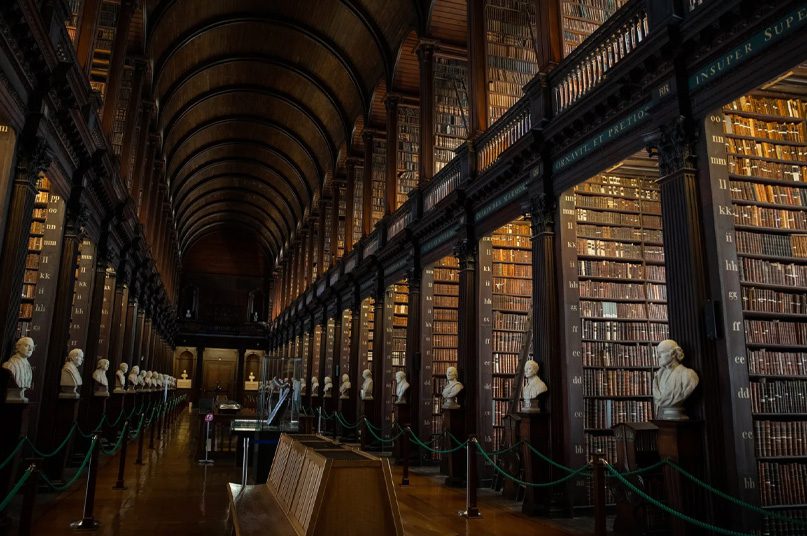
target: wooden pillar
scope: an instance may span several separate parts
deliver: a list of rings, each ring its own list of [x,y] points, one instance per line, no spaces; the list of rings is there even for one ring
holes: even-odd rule
[[[88,398],[93,396],[92,383],[92,373],[99,358],[104,356],[98,356],[102,313],[106,279],[107,261],[106,238],[105,234],[98,243],[92,291],[90,302],[86,344],[84,349],[85,355],[85,363],[82,375],[83,382],[81,392],[82,398]],[[115,374],[111,366],[107,373],[108,378]],[[114,379],[110,384],[110,393],[114,388]]]
[[[91,68],[97,31],[97,24],[102,0],[84,0],[82,8],[81,20],[76,43],[76,55],[78,63],[85,75],[89,76]]]
[[[324,273],[324,238],[326,230],[325,227],[325,217],[326,205],[324,199],[320,198],[320,202],[318,239],[317,248],[317,276],[314,282]]]
[[[467,0],[468,48],[469,61],[468,66],[469,88],[469,138],[473,139],[488,128],[488,99],[486,65],[486,52],[484,14],[485,0]]]
[[[134,61],[134,68],[129,99],[126,104],[127,112],[125,129],[121,147],[120,166],[120,176],[130,193],[132,198],[136,200],[136,191],[133,185],[134,181],[132,175],[137,166],[137,161],[130,168],[130,162],[134,153],[142,158],[143,146],[147,139],[148,125],[148,111],[140,108],[142,101],[141,96],[143,88],[147,65],[145,58],[139,58]],[[143,116],[140,122],[140,135],[136,137],[139,116]]]
[[[134,202],[135,212],[139,215],[139,210],[142,200],[141,190],[143,190],[145,179],[149,172],[148,171],[153,165],[153,161],[157,148],[152,142],[149,132],[156,108],[152,102],[141,101],[141,114],[139,135],[135,146],[131,148],[136,150],[134,164],[131,170],[132,175],[131,180],[131,195]]]
[[[341,364],[342,328],[342,314],[339,305],[337,305],[337,311],[334,317],[334,339],[332,359],[332,370],[329,372],[333,380],[334,387],[333,398],[334,402],[332,407],[335,409],[338,408],[339,387],[341,384],[341,373],[342,375]]]
[[[385,381],[384,350],[385,331],[384,326],[384,312],[385,290],[383,284],[383,271],[376,275],[378,280],[376,286],[374,301],[374,316],[373,353],[372,373],[374,381],[374,389],[371,415],[367,415],[375,426],[383,426],[383,411],[388,389]]]
[[[460,403],[465,412],[465,431],[468,435],[477,433],[480,412],[479,401],[479,377],[480,371],[479,366],[477,333],[478,323],[478,275],[477,271],[478,247],[475,241],[470,237],[462,240],[454,249],[454,254],[459,261],[459,290],[458,345],[458,375],[464,386],[464,399]]]
[[[239,346],[238,351],[236,377],[234,393],[234,398],[238,403],[243,404],[244,384],[244,372],[246,348],[243,346]]]
[[[110,139],[117,106],[118,93],[122,83],[122,78],[129,37],[129,31],[133,15],[137,4],[137,0],[122,0],[120,6],[112,47],[107,86],[102,111],[102,130]]]
[[[142,346],[144,337],[145,315],[145,311],[142,306],[143,300],[141,299],[139,303],[141,304],[137,311],[132,356],[133,362],[137,363],[142,369],[146,368],[146,361]]]
[[[135,287],[130,287],[127,302],[125,309],[125,322],[123,334],[122,349],[121,357],[123,362],[127,362],[130,368],[135,365],[139,365],[137,357],[133,355],[134,349],[136,322],[138,314],[138,301]]]
[[[397,192],[398,176],[397,151],[398,113],[399,97],[392,95],[388,95],[385,101],[387,116],[386,166],[385,214],[390,214],[394,212],[397,207]]]
[[[352,251],[354,238],[353,234],[354,222],[355,181],[356,166],[356,162],[353,158],[347,160],[347,179],[345,193],[345,215],[344,234],[345,238],[344,249],[344,255],[346,256]]]
[[[354,300],[354,305],[351,311],[351,335],[349,359],[349,369],[351,372],[351,382],[353,387],[350,392],[350,397],[345,406],[350,409],[346,416],[353,419],[349,422],[355,422],[357,417],[362,414],[363,408],[358,406],[361,402],[359,392],[363,383],[362,372],[359,368],[359,357],[361,333],[361,302],[357,296]]]
[[[420,436],[420,421],[419,416],[421,384],[420,380],[421,358],[421,333],[422,329],[421,308],[421,288],[422,272],[418,257],[412,260],[412,268],[407,272],[408,294],[408,307],[406,353],[406,372],[408,381],[410,385],[408,392],[408,403],[405,407],[409,410],[408,423],[415,434]]]
[[[341,190],[338,183],[335,179],[332,184],[331,218],[330,241],[330,267],[333,267],[337,263],[338,243],[339,215],[340,197]]]
[[[49,167],[50,159],[47,147],[44,141],[32,144],[21,140],[17,142],[19,147],[16,166],[6,218],[5,234],[0,255],[0,303],[4,304],[0,309],[0,327],[3,331],[0,341],[0,351],[5,355],[12,355],[14,343],[13,339],[19,315],[23,280],[37,182],[39,173]]]
[[[110,328],[109,350],[110,370],[115,371],[121,363],[121,352],[123,345],[123,327],[125,318],[122,316],[125,312],[127,290],[124,280],[123,274],[118,269],[115,281],[115,287],[111,313]]]
[[[550,71],[563,60],[563,45],[561,7],[561,0],[534,0],[536,12],[536,30],[535,41],[537,61],[540,72],[545,73]]]
[[[365,130],[362,135],[364,147],[364,160],[362,190],[362,236],[368,236],[372,230],[372,215],[373,207],[372,208],[373,165],[374,135],[372,132]]]
[[[419,185],[425,185],[430,181],[434,172],[434,134],[433,119],[434,97],[434,51],[435,47],[433,42],[421,40],[416,50],[419,61],[420,81],[420,104],[419,108],[420,116],[420,140]]]

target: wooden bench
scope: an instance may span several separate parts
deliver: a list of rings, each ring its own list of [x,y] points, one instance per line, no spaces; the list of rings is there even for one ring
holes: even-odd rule
[[[353,536],[402,535],[403,531],[389,462],[316,435],[302,435],[290,436],[282,433],[266,484],[249,486],[229,485],[232,524],[237,536],[264,535],[268,529],[280,536],[330,536],[349,535]]]

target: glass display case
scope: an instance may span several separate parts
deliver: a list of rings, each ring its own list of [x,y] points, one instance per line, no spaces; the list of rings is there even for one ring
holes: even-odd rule
[[[301,403],[302,370],[303,362],[302,358],[282,358],[266,355],[261,359],[257,400],[256,417],[248,419],[233,419],[231,430],[235,433],[242,433],[268,431],[298,432]]]

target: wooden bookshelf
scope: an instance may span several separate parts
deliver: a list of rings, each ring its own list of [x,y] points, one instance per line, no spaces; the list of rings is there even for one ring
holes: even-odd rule
[[[374,320],[375,312],[374,310],[375,302],[373,298],[369,297],[361,302],[361,319],[360,336],[359,359],[359,367],[361,372],[368,369],[372,371],[373,355],[373,344],[375,324]]]
[[[310,371],[308,368],[308,358],[310,350],[311,341],[311,337],[308,331],[306,329],[300,337],[301,341],[301,351],[300,356],[302,359],[302,378],[305,379],[306,385],[306,389],[305,393],[309,395],[310,381]]]
[[[100,7],[96,32],[95,47],[93,52],[90,76],[90,85],[94,91],[98,91],[103,99],[105,95],[111,61],[112,49],[120,8],[120,4],[115,2],[103,1]]]
[[[354,171],[354,186],[353,215],[353,220],[351,226],[351,234],[352,240],[351,244],[355,244],[361,239],[362,235],[363,205],[362,193],[363,191],[364,167],[357,165]]]
[[[418,186],[419,174],[420,128],[419,108],[415,106],[400,104],[398,108],[397,156],[398,166],[396,209],[407,201],[410,191]]]
[[[538,72],[535,41],[537,29],[535,9],[535,3],[529,0],[487,0],[485,8],[486,54],[486,71],[488,90],[488,123],[492,124],[516,103],[523,95],[523,88]]]
[[[759,92],[744,96],[724,106],[723,128],[727,159],[728,185],[734,223],[734,244],[739,272],[743,322],[750,389],[750,398],[761,503],[764,508],[793,509],[804,519],[807,515],[802,484],[807,480],[807,311],[807,146],[804,100],[796,95]],[[767,534],[789,534],[793,527],[772,524]]]
[[[386,377],[382,379],[388,389],[384,402],[384,424],[389,425],[392,421],[393,405],[396,390],[394,381],[395,373],[400,370],[405,371],[406,364],[408,313],[408,285],[405,279],[389,286],[386,291],[384,306],[384,327],[385,331],[384,344],[385,352],[383,369]],[[413,378],[407,378],[411,382]]]
[[[480,242],[480,268],[483,279],[480,294],[480,314],[483,320],[489,318],[489,323],[481,322],[482,340],[480,360],[490,365],[482,367],[482,433],[487,448],[499,449],[504,446],[504,416],[508,414],[515,389],[514,379],[519,366],[519,358],[527,343],[528,318],[532,305],[532,259],[530,225],[522,217],[494,231]]]
[[[372,147],[372,196],[371,205],[372,209],[371,226],[374,227],[384,216],[385,210],[386,170],[386,141],[374,135]]]
[[[120,86],[112,124],[112,131],[111,140],[113,153],[120,158],[122,150],[123,140],[129,114],[128,106],[132,89],[134,73],[134,67],[130,65],[124,65],[122,73]],[[136,114],[135,120],[138,126],[140,121],[140,114]],[[121,166],[128,166],[129,162],[121,162]],[[137,112],[134,109],[132,113]],[[128,184],[127,187],[132,188]]]
[[[561,3],[564,57],[570,55],[578,46],[613,14],[620,7],[628,0],[563,0]]]
[[[422,303],[423,317],[421,352],[421,379],[422,383],[421,406],[419,412],[423,435],[430,434],[435,438],[443,433],[442,412],[442,392],[446,382],[445,375],[448,367],[457,365],[458,347],[459,264],[455,257],[448,256],[439,260],[424,271],[422,285]],[[438,460],[441,456],[426,454],[429,460]]]
[[[324,366],[324,373],[320,379],[320,383],[324,390],[324,377],[330,376],[333,382],[334,386],[332,393],[338,392],[338,379],[333,377],[334,368],[335,321],[333,318],[329,318],[326,325],[326,340]]]
[[[78,30],[81,19],[81,13],[83,6],[83,0],[67,0],[68,13],[68,17],[65,23],[65,27],[74,46],[77,44]]]
[[[345,309],[342,313],[342,325],[341,346],[339,355],[340,357],[340,378],[334,380],[337,387],[341,384],[341,374],[348,374],[351,379],[352,389],[356,389],[356,375],[350,367],[350,352],[352,332],[352,314],[349,309]]]
[[[324,212],[325,223],[324,226],[324,236],[321,237],[321,242],[323,250],[323,262],[322,273],[324,273],[330,268],[333,263],[333,260],[331,254],[331,231],[333,223],[332,212],[330,203],[333,201],[321,202],[321,208]]]
[[[344,256],[346,238],[348,230],[352,230],[348,225],[349,222],[346,222],[346,200],[345,196],[347,187],[339,185],[339,203],[338,210],[337,233],[337,238],[336,259],[332,260],[335,263]]]
[[[318,324],[314,326],[312,343],[312,353],[313,357],[312,362],[312,368],[308,382],[309,390],[309,394],[314,394],[311,390],[311,377],[317,376],[320,387],[317,393],[318,398],[322,396],[322,390],[324,383],[324,377],[320,373],[322,331],[322,326]]]
[[[433,122],[434,136],[434,175],[454,158],[454,150],[468,138],[468,125],[469,103],[467,85],[467,60],[442,56],[438,54],[434,59],[434,75],[433,82],[434,104]]]
[[[107,268],[104,283],[104,290],[102,302],[102,307],[99,330],[98,353],[98,358],[109,358],[109,349],[111,329],[111,320],[115,289],[115,273],[111,268]]]
[[[90,303],[93,285],[95,262],[95,245],[89,240],[84,239],[80,245],[78,263],[76,269],[74,291],[72,302],[68,348],[85,348],[90,309]]]

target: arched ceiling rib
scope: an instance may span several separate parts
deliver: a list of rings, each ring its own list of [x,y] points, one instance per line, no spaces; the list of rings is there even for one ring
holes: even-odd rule
[[[182,251],[220,227],[250,229],[272,257],[277,255],[290,240],[320,194],[324,179],[334,173],[340,150],[344,153],[357,149],[352,130],[369,114],[373,92],[380,82],[389,82],[402,40],[423,20],[421,0],[347,0],[309,1],[221,0],[200,3],[192,0],[148,0],[146,52],[153,61],[153,89],[160,113],[155,124],[162,136],[167,175]]]

